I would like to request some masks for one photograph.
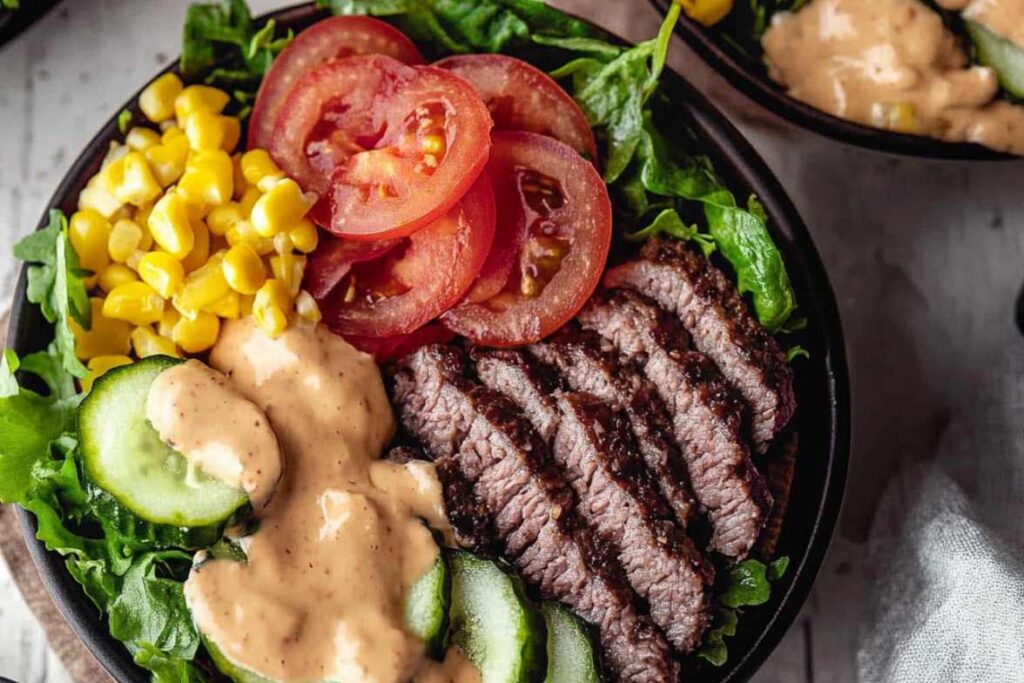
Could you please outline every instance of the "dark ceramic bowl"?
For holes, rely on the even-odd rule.
[[[695,51],[734,86],[765,108],[812,132],[845,143],[885,152],[929,158],[965,160],[1012,160],[1020,157],[995,151],[977,144],[947,142],[927,137],[895,133],[852,122],[832,115],[791,97],[769,77],[766,67],[760,59],[744,53],[724,39],[720,29],[706,27],[683,15],[675,31]],[[649,0],[660,11],[666,11],[672,0]]]
[[[826,274],[809,233],[779,183],[751,147],[714,107],[680,76],[667,70],[662,80],[666,95],[696,134],[720,174],[742,196],[755,192],[766,208],[775,241],[782,249],[803,315],[808,318],[808,327],[793,339],[810,352],[810,357],[796,362],[796,392],[800,408],[796,420],[800,441],[791,500],[776,552],[791,559],[789,572],[775,587],[770,603],[744,612],[737,635],[729,641],[730,659],[724,667],[699,666],[689,678],[695,682],[746,681],[770,654],[790,626],[807,597],[827,549],[841,503],[847,467],[850,435],[849,389],[843,339],[836,303]],[[60,556],[47,551],[34,537],[35,523],[33,516],[19,510],[26,542],[48,590],[77,634],[118,682],[148,681],[146,673],[134,665],[124,646],[109,635],[106,624],[67,572]],[[50,206],[73,212],[80,189],[97,170],[111,140],[118,136],[116,121],[112,118],[81,154],[51,200]],[[52,334],[36,308],[26,303],[24,269],[15,295],[10,340],[20,355],[43,348]],[[298,30],[322,16],[306,5],[269,14],[282,26]],[[125,105],[134,109],[135,96]]]
[[[0,47],[12,40],[55,6],[60,0],[21,0],[21,7],[17,10],[9,10],[0,8]]]

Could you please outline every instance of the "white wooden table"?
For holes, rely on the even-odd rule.
[[[928,457],[940,433],[950,427],[969,434],[980,458],[986,450],[1015,444],[1024,415],[1019,389],[1024,342],[1012,324],[1014,298],[1023,278],[1024,164],[927,162],[851,149],[792,128],[737,94],[677,41],[670,62],[704,89],[746,133],[784,183],[809,226],[831,274],[843,314],[854,384],[854,454],[842,523],[811,598],[791,632],[755,679],[759,682],[855,682],[857,622],[867,587],[876,580],[861,559],[875,504],[887,479],[902,462]],[[10,299],[16,275],[8,246],[35,226],[52,191],[88,139],[134,90],[177,54],[185,0],[68,0],[0,53],[0,302]],[[53,683],[67,679],[0,563],[0,674],[25,683]],[[636,40],[652,36],[660,19],[643,0],[556,0],[554,4],[576,11]],[[280,0],[249,0],[258,12],[281,4]]]

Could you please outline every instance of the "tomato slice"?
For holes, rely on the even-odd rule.
[[[528,63],[515,58],[496,54],[471,54],[448,57],[435,63],[436,67],[448,69],[473,84],[490,110],[496,130],[522,130],[552,137],[565,143],[596,163],[598,156],[595,138],[583,112],[570,95],[545,73]]]
[[[290,45],[276,57],[261,83],[250,117],[247,143],[249,148],[266,148],[270,143],[277,114],[292,84],[307,70],[325,61],[357,55],[376,54],[388,56],[407,64],[424,64],[425,60],[419,50],[405,34],[379,19],[362,16],[339,16],[325,19],[314,24],[297,35]]]
[[[494,183],[499,235],[512,235],[520,245],[514,255],[512,273],[501,293],[479,303],[463,302],[440,319],[447,328],[477,343],[494,346],[514,346],[536,342],[557,329],[579,311],[596,287],[605,266],[611,242],[612,210],[606,186],[594,167],[568,146],[551,138],[525,132],[496,131],[492,136],[492,152],[488,171]]]
[[[305,189],[317,192],[322,199],[313,216],[336,234],[356,240],[374,240],[405,236],[444,216],[460,200],[482,171],[489,155],[491,120],[486,108],[471,85],[447,71],[430,67],[411,67],[383,56],[357,56],[326,62],[309,71],[293,86],[278,116],[270,150],[277,163]]]
[[[426,345],[447,343],[455,339],[455,334],[439,324],[431,323],[417,329],[407,334],[383,338],[368,337],[353,335],[348,335],[344,338],[353,346],[360,350],[370,354],[380,363],[386,362],[400,358]]]
[[[319,242],[316,249],[310,258],[304,274],[303,287],[316,299],[322,299],[331,293],[334,289],[349,272],[354,264],[375,259],[389,252],[401,243],[400,239],[385,240],[377,242],[355,242],[344,240],[327,233],[321,232]]]
[[[355,264],[336,289],[321,304],[324,322],[334,331],[346,337],[352,335],[381,338],[410,333],[447,310],[462,298],[480,271],[492,243],[496,221],[494,195],[490,179],[485,173],[476,182],[458,205],[445,216],[403,240],[403,244],[376,259]]]

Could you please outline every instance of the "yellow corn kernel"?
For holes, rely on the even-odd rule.
[[[307,259],[303,256],[297,256],[290,252],[286,252],[270,258],[271,269],[274,278],[280,280],[287,286],[290,296],[294,297],[299,293]]]
[[[299,294],[296,298],[295,303],[296,311],[299,317],[308,322],[315,324],[319,322],[321,318],[321,314],[318,306],[314,298],[308,292],[303,290]]]
[[[270,336],[275,337],[281,334],[287,328],[292,306],[292,302],[285,284],[278,279],[270,279],[258,290],[254,298],[252,312],[257,322]]]
[[[144,358],[156,355],[165,355],[175,357],[180,357],[180,353],[173,341],[155,333],[149,325],[144,325],[135,328],[131,333],[131,343],[136,355],[140,358]]]
[[[127,354],[130,348],[129,343],[130,325],[122,321],[109,318],[103,315],[104,299],[93,296],[90,300],[91,316],[91,325],[89,330],[84,330],[73,318],[68,321],[75,340],[75,352],[80,359],[87,360],[97,356],[108,355]]]
[[[178,135],[165,140],[160,144],[149,147],[143,153],[150,166],[153,175],[161,186],[165,188],[179,179],[184,171],[189,151],[188,139],[183,135]]]
[[[108,236],[107,247],[110,258],[116,263],[127,263],[134,253],[139,250],[143,240],[143,229],[131,219],[121,219],[115,223]]]
[[[83,392],[88,393],[96,380],[110,370],[119,367],[133,363],[131,358],[126,355],[102,355],[90,359],[87,365],[90,373],[84,378],[80,379],[81,388]]]
[[[252,315],[253,304],[255,297],[251,295],[240,295],[240,317],[246,317]]]
[[[879,102],[874,104],[871,111],[873,123],[878,127],[897,132],[911,134],[919,132],[919,122],[915,105],[907,100],[902,102],[886,103]]]
[[[174,110],[179,126],[184,127],[184,123],[187,119],[189,114],[199,110],[204,110],[218,115],[231,99],[226,92],[213,87],[201,85],[190,85],[180,92],[174,102]]]
[[[233,170],[230,156],[221,149],[199,151],[191,155],[186,165],[185,171],[177,186],[177,192],[195,206],[216,206],[231,200],[233,189]]]
[[[287,233],[294,248],[303,253],[310,253],[315,250],[318,243],[318,234],[316,226],[310,221],[304,218],[293,228]]]
[[[101,186],[98,180],[98,176],[94,176],[87,184],[79,194],[78,209],[92,209],[109,220],[123,205],[114,195]]]
[[[687,16],[705,26],[711,26],[718,23],[731,12],[733,5],[733,0],[676,0],[680,5]]]
[[[242,153],[236,152],[232,154],[233,176],[234,199],[238,200],[250,186],[244,176],[241,164]]]
[[[271,176],[278,180],[284,176],[283,172],[277,165],[265,149],[254,149],[246,152],[242,155],[241,162],[242,173],[248,183],[255,186],[265,177]]]
[[[293,250],[293,246],[290,238],[288,232],[282,232],[273,236],[272,240],[275,252],[280,255],[287,254],[292,254]]]
[[[139,98],[139,107],[150,121],[158,123],[170,118],[175,112],[175,104],[177,99],[183,91],[183,83],[177,75],[169,73],[157,78],[142,91]]]
[[[240,206],[234,202],[229,202],[212,208],[206,216],[206,222],[210,232],[214,235],[226,235],[227,231],[237,223],[245,218],[242,213]]]
[[[180,289],[173,299],[174,307],[184,316],[193,316],[199,311],[212,304],[228,294],[231,290],[224,276],[222,268],[223,254],[217,253],[212,256],[206,264],[188,274]]]
[[[171,339],[173,328],[181,317],[180,313],[171,305],[165,305],[164,312],[158,324],[157,331],[159,335]]]
[[[231,116],[221,116],[220,121],[223,131],[223,135],[221,148],[228,153],[232,153],[239,144],[241,132],[241,124],[238,118]]]
[[[161,186],[151,170],[147,161],[143,154],[137,151],[133,151],[124,156],[123,163],[123,175],[121,183],[114,191],[114,195],[123,202],[137,207],[154,200],[161,192]]]
[[[249,187],[242,194],[238,201],[239,206],[245,218],[248,219],[251,213],[253,207],[262,194],[258,188],[254,187]]]
[[[161,143],[166,144],[172,140],[183,139],[187,142],[187,138],[183,129],[172,123],[162,130],[161,137]]]
[[[115,287],[107,296],[103,303],[102,314],[106,317],[124,321],[137,325],[144,325],[160,321],[164,308],[164,300],[154,288],[144,282],[130,282]]]
[[[148,252],[137,248],[132,254],[125,263],[127,267],[137,273],[138,273],[139,264],[141,260]]]
[[[242,296],[237,292],[232,290],[224,297],[202,308],[201,311],[212,314],[220,318],[227,319],[237,319],[241,317],[241,304]]]
[[[187,353],[199,353],[212,347],[217,340],[220,328],[220,320],[216,315],[205,312],[200,312],[193,318],[181,317],[173,328],[172,339],[179,347]]]
[[[210,253],[210,233],[205,223],[200,219],[193,219],[191,223],[195,240],[193,248],[181,261],[186,273],[192,272],[203,265],[208,261]]]
[[[262,260],[255,250],[247,244],[240,243],[229,250],[225,256],[222,264],[225,278],[231,288],[235,291],[242,294],[255,294],[266,280],[266,271]]]
[[[280,232],[289,230],[297,225],[312,206],[312,202],[293,179],[287,178],[280,181],[258,199],[252,208],[250,220],[258,233],[263,236],[270,237]]]
[[[225,236],[230,246],[235,246],[239,244],[247,244],[253,248],[256,252],[262,256],[272,253],[274,249],[273,239],[260,236],[254,229],[250,221],[246,220],[241,220],[234,224],[228,231]]]
[[[159,133],[149,128],[139,127],[137,126],[130,129],[126,135],[125,142],[130,149],[138,151],[143,151],[148,148],[161,143],[161,137]]]
[[[119,285],[135,281],[139,279],[134,270],[125,265],[118,263],[112,263],[105,268],[99,273],[98,283],[102,291],[109,292]]]
[[[154,240],[163,250],[180,259],[185,257],[192,249],[195,243],[195,237],[190,220],[188,207],[185,199],[176,193],[170,191],[158,200],[149,216],[148,226]]]
[[[68,228],[69,238],[82,268],[98,273],[104,269],[109,262],[109,256],[107,252],[107,239],[111,229],[109,221],[98,212],[92,209],[82,209],[72,215]]]
[[[188,115],[184,122],[183,127],[191,149],[196,151],[205,150],[220,149],[224,139],[224,128],[220,120],[224,117],[205,109],[200,109]]]
[[[163,298],[170,298],[184,279],[185,271],[181,263],[167,252],[156,251],[147,253],[139,262],[138,273],[141,280],[152,287]]]

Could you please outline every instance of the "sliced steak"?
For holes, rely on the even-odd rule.
[[[799,443],[799,438],[795,428],[795,424],[791,424],[775,441],[768,453],[754,460],[763,475],[773,499],[772,509],[757,545],[757,554],[767,561],[774,557],[790,498]]]
[[[788,423],[795,409],[792,372],[781,349],[771,336],[753,317],[732,283],[709,260],[693,251],[680,241],[651,239],[644,247],[639,258],[612,269],[605,276],[605,286],[630,288],[650,297],[667,310],[678,316],[692,336],[695,348],[712,359],[729,382],[736,387],[750,408],[752,436],[757,452],[764,452],[774,435]]]
[[[666,640],[650,620],[636,611],[633,594],[626,583],[619,563],[604,551],[575,513],[573,492],[565,485],[542,440],[507,398],[466,378],[466,363],[461,351],[451,347],[425,347],[405,358],[394,378],[394,394],[403,428],[423,442],[438,463],[455,469],[470,486],[476,500],[485,507],[507,558],[517,566],[526,582],[546,599],[561,601],[598,629],[606,663],[618,681],[664,683],[677,680],[677,667],[671,658]]]
[[[663,630],[674,647],[685,654],[696,646],[707,624],[713,573],[710,565],[672,518],[637,451],[625,414],[615,412],[608,404],[589,394],[557,391],[549,368],[542,367],[520,351],[475,350],[473,355],[478,375],[486,386],[503,392],[534,420],[539,432],[547,432],[551,453],[576,495],[580,517],[592,527],[604,541],[613,546],[633,589],[647,601],[652,619]]]
[[[761,476],[754,466],[741,433],[742,411],[738,398],[711,361],[701,353],[681,350],[686,333],[677,328],[679,323],[648,300],[633,292],[619,290],[597,293],[578,315],[579,324],[602,335],[624,355],[638,363],[657,390],[672,417],[675,434],[689,468],[690,480],[697,499],[706,510],[712,526],[712,548],[730,558],[741,559],[750,552],[765,522],[772,501]]]
[[[617,355],[602,349],[601,338],[592,332],[566,328],[547,341],[529,347],[529,353],[544,363],[557,368],[565,384],[574,391],[587,392],[625,412],[640,452],[664,499],[683,528],[688,529],[696,511],[696,503],[693,497],[686,465],[672,434],[671,419],[653,385],[633,365],[618,362]]]

